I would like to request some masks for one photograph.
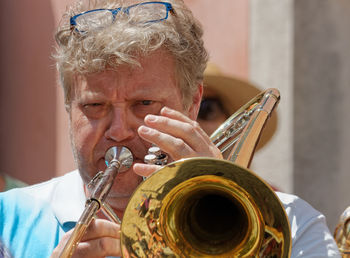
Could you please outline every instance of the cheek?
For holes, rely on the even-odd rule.
[[[85,149],[89,148],[89,146],[95,144],[95,139],[99,138],[97,136],[98,129],[97,131],[97,124],[95,123],[90,122],[87,118],[80,113],[80,115],[77,111],[75,114],[72,114],[71,119],[71,137],[72,139],[73,147],[80,152],[85,150],[86,151]]]

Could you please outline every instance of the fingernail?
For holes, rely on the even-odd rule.
[[[162,112],[168,113],[171,112],[171,109],[165,106],[162,108]]]
[[[140,126],[139,129],[139,131],[146,134],[150,132],[150,128],[145,126]]]
[[[157,119],[157,117],[153,115],[150,114],[146,116],[146,120],[149,122],[155,122]]]

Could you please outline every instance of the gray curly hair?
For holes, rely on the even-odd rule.
[[[191,11],[187,8],[182,0],[166,0],[172,5],[174,12],[167,20],[151,23],[136,23],[137,15],[146,15],[147,10],[140,8],[140,14],[126,15],[122,12],[118,13],[115,21],[106,27],[84,33],[79,33],[69,26],[69,18],[79,13],[94,9],[103,8],[110,9],[128,6],[140,2],[133,0],[91,0],[86,3],[80,2],[71,7],[64,15],[55,37],[58,45],[55,55],[61,83],[63,87],[66,107],[69,108],[71,99],[71,93],[74,82],[75,75],[82,75],[102,71],[108,69],[115,69],[120,65],[140,65],[137,59],[141,56],[145,56],[158,49],[164,49],[172,55],[175,61],[177,84],[181,88],[183,99],[183,104],[186,109],[190,103],[193,95],[197,88],[198,83],[202,83],[204,70],[209,57],[202,39],[203,32],[200,24],[193,16]]]

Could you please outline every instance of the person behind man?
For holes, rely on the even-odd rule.
[[[208,62],[207,66],[204,72],[204,90],[199,112],[197,117],[197,121],[203,130],[209,135],[210,135],[217,129],[232,115],[253,98],[263,91],[254,85],[246,81],[241,80],[225,74],[221,71],[217,65],[212,62]],[[255,150],[259,150],[267,144],[272,138],[277,128],[277,115],[275,111],[267,121],[267,125],[262,132],[260,139]],[[270,183],[270,186],[276,191],[280,189]]]
[[[254,97],[263,91],[258,87],[246,81],[224,74],[216,64],[212,62],[208,62],[207,66],[204,72],[204,90],[200,108],[197,119],[197,121],[203,130],[209,135],[210,135],[228,118]],[[277,113],[273,112],[267,123],[267,124],[262,133],[262,135],[257,146],[257,150],[260,149],[270,141],[277,128]]]
[[[56,35],[58,49],[55,55],[65,98],[65,105],[69,116],[71,141],[74,156],[78,169],[61,177],[33,186],[9,191],[0,195],[0,236],[14,257],[49,257],[57,257],[71,234],[74,226],[84,208],[86,197],[89,193],[87,185],[97,172],[106,169],[104,157],[106,151],[113,146],[127,146],[132,152],[136,163],[129,170],[118,174],[107,199],[109,204],[121,219],[130,197],[144,176],[148,176],[157,170],[158,166],[143,163],[143,158],[151,144],[157,145],[168,154],[170,161],[191,157],[212,157],[220,159],[222,155],[196,121],[203,91],[202,80],[208,57],[203,44],[201,27],[182,0],[174,0],[163,2],[139,2],[115,0],[100,0],[74,6],[63,18],[63,22]],[[334,257],[338,255],[337,248],[326,225],[324,216],[297,197],[279,193],[279,197],[283,203],[291,222],[293,243],[292,256]],[[120,226],[99,216],[91,223],[74,253],[74,257],[93,257],[120,256]]]

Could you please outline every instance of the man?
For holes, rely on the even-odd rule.
[[[1,196],[0,211],[0,232],[5,245],[9,247],[14,257],[39,257],[58,256],[72,233],[72,229],[84,208],[85,199],[89,194],[88,184],[97,172],[106,168],[104,157],[106,151],[113,146],[126,146],[131,150],[136,161],[132,168],[127,171],[118,174],[107,200],[118,216],[122,218],[126,206],[133,191],[142,180],[142,176],[148,176],[158,169],[157,165],[143,164],[143,158],[151,144],[156,144],[169,155],[170,160],[199,156],[221,158],[221,154],[195,120],[198,112],[203,91],[202,81],[207,59],[207,53],[203,46],[201,27],[181,0],[162,2],[144,2],[134,6],[134,1],[115,1],[91,1],[86,5],[78,5],[65,16],[63,23],[56,36],[58,47],[56,57],[59,72],[64,91],[66,108],[69,116],[72,147],[78,170],[47,182],[38,185],[11,191]],[[294,257],[312,253],[319,256],[337,256],[337,248],[325,224],[323,216],[297,197],[280,194],[291,220],[294,245],[293,253]],[[74,257],[93,257],[120,256],[120,227],[100,216],[92,221],[75,251]],[[129,6],[124,9],[115,9],[121,7]]]

